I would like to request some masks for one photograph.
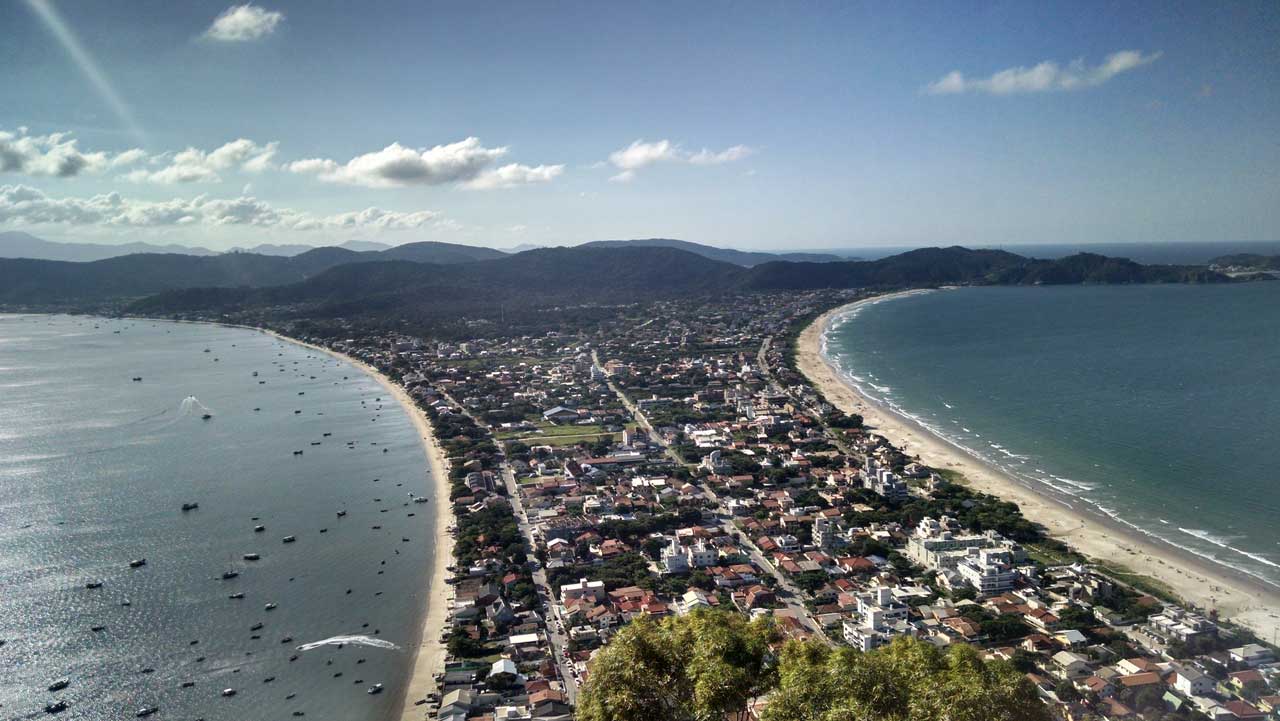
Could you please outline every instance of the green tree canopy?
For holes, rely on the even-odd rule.
[[[928,643],[901,637],[889,646],[866,654],[847,648],[833,649],[815,641],[789,643],[782,650],[778,671],[779,685],[764,712],[763,721],[1048,721],[1048,710],[1025,677],[1005,662],[985,663],[973,647],[963,644],[952,645],[945,652]]]
[[[725,714],[743,709],[749,699],[767,691],[773,684],[769,645],[773,637],[773,626],[765,620],[749,621],[739,614],[700,609],[686,616],[667,618],[659,622],[641,618],[628,625],[592,661],[588,680],[579,699],[576,716],[581,721],[723,721]]]
[[[769,645],[776,639],[773,627],[765,620],[749,621],[740,614],[703,609],[683,617],[632,622],[592,660],[588,681],[579,698],[577,717],[582,721],[721,721],[745,709],[753,699],[769,694],[762,721],[1048,721],[1050,715],[1028,679],[1006,662],[984,662],[974,647],[958,643],[944,651],[929,643],[903,638],[884,648],[865,654],[849,648],[833,648],[817,641],[789,641],[776,652]]]

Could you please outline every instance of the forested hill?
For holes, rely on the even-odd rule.
[[[1143,265],[1127,259],[1082,253],[1054,260],[1038,260],[999,250],[975,250],[954,246],[946,248],[924,248],[877,260],[824,263],[769,263],[754,267],[745,282],[747,288],[763,290],[868,287],[888,288],[956,284],[1028,285],[1033,284],[1200,283],[1229,282],[1229,277],[1200,266]]]
[[[480,259],[446,244],[417,244],[380,252],[358,252],[337,248],[321,248],[288,258],[241,253],[204,257],[167,254],[141,254],[85,263],[0,258],[0,302],[9,306],[92,307],[150,298],[136,308],[156,313],[270,305],[326,304],[358,309],[365,305],[410,308],[473,303],[543,305],[614,303],[705,293],[832,288],[900,288],[958,284],[1073,284],[1077,283],[1228,282],[1230,277],[1199,266],[1148,266],[1121,259],[1085,253],[1057,260],[1037,260],[999,250],[972,250],[960,247],[921,249],[873,261],[804,262],[774,261],[748,268],[675,248],[643,246],[544,248]]]

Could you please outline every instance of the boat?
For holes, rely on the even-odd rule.
[[[65,701],[57,701],[45,705],[44,710],[45,714],[56,714],[66,710],[69,707]]]
[[[236,695],[236,690],[232,688],[227,688],[222,690],[221,695],[225,697],[230,697]]]
[[[213,417],[210,413],[206,413],[202,415],[202,420],[209,420]]]
[[[383,690],[383,684],[377,683],[367,689],[367,693],[371,695],[375,695],[381,693]]]
[[[258,377],[259,373],[257,371],[253,371],[252,374],[253,377]]]
[[[238,577],[239,572],[232,570],[222,572],[222,580],[229,580]]]
[[[190,688],[195,686],[195,681],[184,681],[181,685],[182,688]]]
[[[253,528],[254,532],[261,532],[265,531],[265,526],[263,525],[257,525]]]
[[[264,607],[264,611],[269,611],[273,610],[278,607],[276,603],[267,603]]]
[[[426,503],[430,500],[426,497],[417,496],[413,498],[413,503]]]
[[[231,594],[227,597],[230,599],[237,600],[242,599],[246,596],[243,592],[238,592]]]
[[[137,559],[130,562],[129,565],[130,568],[138,568],[146,565],[147,563],[146,558],[140,558],[142,559]]]
[[[247,561],[255,561],[260,560],[260,555],[256,553],[247,553],[242,556],[242,558]]]
[[[151,716],[159,711],[159,706],[148,706],[139,709],[136,713],[135,716],[139,718],[143,718]]]
[[[64,678],[57,680],[48,686],[47,691],[54,692],[67,688],[70,684],[70,679]]]
[[[300,456],[304,454],[304,450],[294,450],[293,453],[294,456]]]
[[[313,446],[317,446],[321,445],[321,442],[311,442],[310,446],[311,445]]]
[[[346,511],[338,511],[335,515],[339,518],[345,517],[348,513]]]
[[[296,541],[296,537],[292,535],[288,535],[290,536],[285,536],[282,540],[283,543],[292,543]]]
[[[261,630],[264,626],[263,622],[259,622],[250,627],[250,630],[253,631]]]
[[[97,589],[102,587],[102,582],[98,581],[91,581],[85,583],[85,588],[90,589]]]
[[[133,377],[132,380],[134,382],[140,382],[143,380],[141,376],[136,376],[138,377]]]
[[[197,509],[199,508],[199,502],[189,502],[187,503],[182,503],[181,510],[185,512]]]

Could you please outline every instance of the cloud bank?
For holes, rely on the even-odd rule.
[[[112,168],[118,168],[136,163],[146,158],[146,153],[139,149],[126,150],[120,153],[94,152],[83,152],[77,146],[77,140],[66,133],[53,133],[45,135],[30,135],[26,127],[21,127],[15,132],[0,130],[0,173],[9,172],[38,176],[68,178],[83,174],[99,173]]]
[[[985,78],[968,78],[956,69],[925,87],[925,93],[936,95],[975,93],[1002,95],[1076,90],[1099,86],[1120,74],[1153,63],[1162,56],[1161,51],[1147,54],[1134,50],[1124,50],[1109,55],[1102,64],[1090,67],[1080,58],[1062,67],[1052,61],[1044,61],[1032,67],[1017,67],[1005,69]]]
[[[237,169],[246,172],[257,173],[274,167],[271,162],[278,149],[278,142],[272,142],[262,145],[247,139],[241,138],[227,143],[212,151],[207,152],[191,147],[172,155],[164,154],[151,159],[152,164],[164,164],[157,170],[139,169],[125,175],[125,179],[135,182],[145,182],[163,184],[173,184],[222,181],[218,171]]]
[[[250,196],[222,199],[202,195],[189,199],[176,198],[164,201],[144,201],[126,198],[115,192],[85,198],[71,197],[55,198],[38,189],[23,185],[0,185],[0,223],[87,225],[134,228],[173,226],[251,226],[301,231],[325,229],[400,229],[417,228],[442,218],[436,211],[399,212],[370,207],[364,210],[324,216],[318,216],[288,208],[278,208]]]
[[[292,162],[286,166],[289,171],[301,174],[314,174],[322,181],[378,188],[459,183],[473,189],[490,189],[548,182],[563,173],[564,165],[541,165],[534,167],[512,163],[498,168],[491,167],[508,153],[508,147],[486,148],[477,137],[469,137],[464,140],[427,149],[413,149],[394,142],[381,150],[357,156],[344,163],[329,159],[313,158]]]
[[[272,34],[280,23],[284,20],[284,14],[276,11],[269,11],[256,5],[246,4],[230,7],[218,16],[205,33],[205,37],[222,42],[244,42],[257,40]]]

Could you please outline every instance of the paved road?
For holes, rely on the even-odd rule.
[[[702,486],[702,495],[713,504],[721,517],[720,524],[723,532],[734,537],[741,536],[749,557],[756,566],[775,579],[775,588],[785,593],[778,593],[779,600],[811,632],[829,642],[829,638],[803,603],[804,593],[792,583],[768,560],[754,543],[732,523],[718,496],[709,488]],[[606,377],[607,384],[633,416],[638,424],[649,433],[651,441],[659,445],[679,465],[692,469],[696,464],[688,464],[660,437],[653,431],[653,427],[640,409],[636,407],[614,382]],[[770,339],[766,338],[758,355],[763,365]],[[595,366],[604,371],[597,351],[593,349],[592,356]]]
[[[568,646],[569,639],[558,630],[560,622],[559,612],[544,570],[540,566],[530,573],[534,582],[548,609],[545,628],[551,647],[551,651],[563,684],[569,703],[576,704],[578,685],[572,669],[572,664],[563,655]],[[535,544],[532,525],[529,519],[521,498],[518,483],[510,466],[504,461],[501,468],[501,474],[510,499],[520,532],[524,537],[531,557]]]
[[[540,566],[531,572],[531,576],[547,610],[544,627],[551,646],[551,652],[569,703],[575,706],[578,690],[571,665],[563,655],[568,646],[568,638],[559,632],[557,626],[559,620],[558,609],[544,570]],[[520,531],[525,540],[527,556],[532,560],[535,544],[532,525],[525,510],[514,473],[505,455],[503,443],[495,440],[500,458],[499,474],[503,480]],[[443,396],[454,406],[460,409],[479,426],[488,428],[487,424],[472,414],[449,394],[442,392]]]

